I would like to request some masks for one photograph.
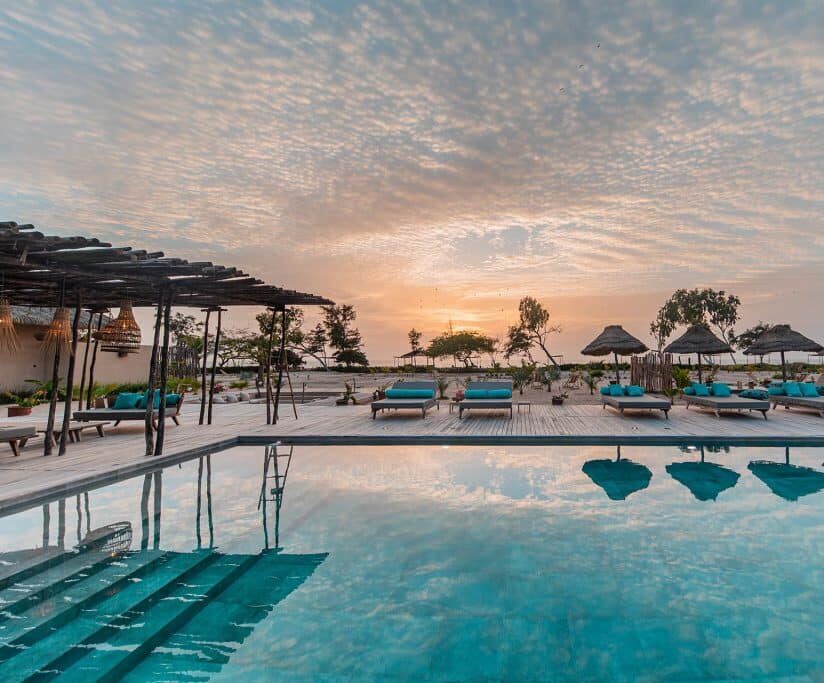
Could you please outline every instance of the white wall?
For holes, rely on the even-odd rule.
[[[0,352],[0,391],[15,391],[31,387],[24,380],[33,379],[44,381],[50,379],[52,371],[52,358],[45,355],[40,342],[35,337],[35,333],[43,331],[44,327],[24,325],[15,325],[23,348],[13,355],[5,351]],[[147,377],[151,352],[150,346],[141,346],[140,352],[121,357],[114,353],[98,351],[95,369],[95,381],[100,384],[112,383],[145,382]],[[75,386],[79,386],[85,349],[85,344],[81,343],[78,347],[75,374]],[[61,379],[65,382],[68,360],[65,353],[61,363]],[[89,350],[89,363],[92,358]]]

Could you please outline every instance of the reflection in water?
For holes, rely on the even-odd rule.
[[[705,462],[705,445],[699,447],[701,457],[700,462],[677,462],[666,466],[666,471],[676,480],[688,488],[697,499],[703,501],[716,500],[719,494],[725,490],[734,487],[740,477],[738,473],[715,463]],[[712,452],[719,452],[720,449],[706,448]]]
[[[811,468],[798,466],[787,463],[779,463],[768,461],[752,461],[747,468],[757,477],[764,482],[773,493],[789,501],[796,501],[801,497],[821,491],[824,487],[824,473],[818,471]]]
[[[274,502],[275,506],[274,518],[275,550],[280,550],[279,539],[280,514],[289,468],[291,464],[294,446],[290,445],[287,452],[279,453],[279,444],[275,443],[266,447],[264,453],[263,472],[260,493],[258,501],[258,509],[262,511],[262,522],[264,534],[264,549],[269,551],[269,537],[267,511],[267,503]]]
[[[633,493],[647,488],[653,474],[646,466],[621,458],[621,447],[617,445],[617,453],[616,460],[603,459],[586,461],[581,469],[590,479],[604,490],[609,498],[613,500],[623,500]]]

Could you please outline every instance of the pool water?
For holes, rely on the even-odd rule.
[[[824,675],[824,494],[823,449],[551,446],[547,447],[281,447],[275,452],[259,447],[236,448],[0,518],[0,680],[208,680],[614,680],[823,679]]]

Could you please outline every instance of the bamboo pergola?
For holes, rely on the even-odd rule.
[[[71,397],[81,309],[97,313],[129,301],[134,307],[152,307],[157,309],[148,379],[149,397],[159,388],[160,399],[156,435],[153,426],[153,400],[147,400],[146,429],[147,455],[162,453],[165,430],[165,400],[168,376],[170,314],[171,306],[198,307],[207,312],[204,340],[208,339],[209,312],[218,312],[214,350],[216,354],[220,338],[221,312],[230,306],[260,306],[281,314],[285,331],[287,306],[329,305],[334,302],[320,296],[273,286],[236,268],[205,262],[193,262],[127,246],[121,247],[89,237],[46,235],[27,224],[0,221],[0,265],[3,275],[3,294],[21,306],[56,306],[74,308],[69,365],[66,381],[67,397],[57,455],[65,453],[71,414]],[[59,345],[55,351],[52,377],[53,395],[48,418],[49,434],[55,422],[57,386],[59,381],[60,351]],[[214,376],[213,367],[210,390],[202,393],[201,424],[205,408],[211,423]],[[278,359],[278,395],[282,381],[285,334],[281,338]],[[44,455],[52,454],[52,439],[45,438]],[[271,381],[271,362],[267,362],[267,387]],[[278,406],[275,402],[273,418],[277,421]],[[273,419],[267,408],[267,423]]]

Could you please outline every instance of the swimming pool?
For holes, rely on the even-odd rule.
[[[821,596],[824,589],[824,449],[723,448],[571,446],[541,447],[279,447],[277,456],[261,447],[239,447],[0,518],[0,680],[48,679],[62,672],[66,679],[185,680],[698,680],[732,678],[823,677]]]

